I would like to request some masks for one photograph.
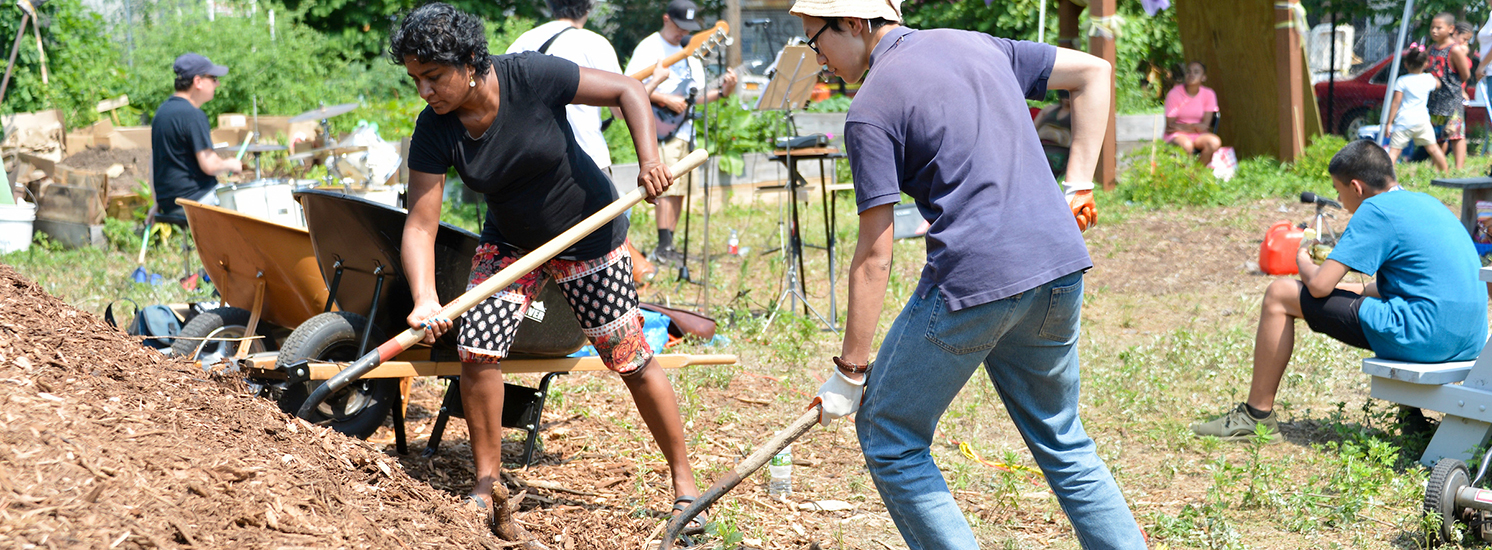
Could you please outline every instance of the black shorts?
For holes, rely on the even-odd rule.
[[[1362,329],[1358,313],[1364,297],[1359,294],[1340,289],[1336,289],[1325,298],[1316,298],[1302,285],[1300,296],[1301,308],[1304,320],[1313,331],[1326,335],[1352,346],[1364,349],[1371,349]]]

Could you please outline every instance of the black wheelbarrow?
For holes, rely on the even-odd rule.
[[[296,328],[277,352],[250,355],[238,365],[288,412],[294,415],[314,389],[390,335],[404,330],[413,302],[399,256],[406,211],[345,194],[305,189],[294,194],[304,210],[319,269],[330,292],[323,312]],[[433,345],[416,345],[340,390],[315,408],[319,419],[343,433],[364,438],[371,436],[392,412],[397,449],[407,453],[403,413],[405,396],[400,381],[418,376],[439,376],[451,380],[424,454],[437,452],[445,425],[451,416],[462,417],[459,394],[460,365],[455,340],[461,321]],[[542,410],[552,379],[565,372],[606,370],[598,357],[568,357],[588,343],[569,305],[552,279],[538,294],[519,328],[510,357],[503,362],[504,373],[546,373],[537,389],[509,383],[504,402],[503,425],[527,431],[522,463],[530,463],[538,438]],[[435,239],[435,277],[438,297],[443,304],[465,292],[478,235],[442,222]],[[730,355],[657,355],[665,369],[701,364],[735,364],[736,358]]]

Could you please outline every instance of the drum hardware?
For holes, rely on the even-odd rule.
[[[335,183],[332,171],[341,163],[334,157],[358,151],[366,150],[366,147],[355,148],[339,147],[337,142],[333,137],[328,118],[351,112],[359,107],[359,103],[345,103],[331,106],[323,105],[317,108],[295,116],[288,120],[292,123],[310,121],[319,119],[324,138],[324,147],[307,152],[312,153],[311,157],[316,157],[316,153],[324,151],[334,159],[327,163],[328,171],[326,178],[328,186]],[[300,157],[296,160],[303,160],[310,157]],[[343,149],[351,149],[346,151],[340,151]],[[364,182],[368,179],[365,175]],[[337,169],[338,174],[342,170]]]

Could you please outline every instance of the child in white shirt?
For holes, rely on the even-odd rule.
[[[1439,79],[1424,72],[1429,56],[1422,47],[1412,46],[1403,54],[1402,62],[1407,74],[1398,78],[1394,86],[1393,98],[1389,112],[1392,129],[1388,151],[1391,159],[1396,162],[1401,152],[1411,141],[1427,150],[1438,170],[1444,172],[1449,168],[1443,152],[1437,144],[1427,105],[1430,93],[1441,86]]]

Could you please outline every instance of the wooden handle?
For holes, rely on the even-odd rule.
[[[646,190],[639,187],[583,220],[545,244],[527,254],[443,307],[435,316],[454,319],[520,278],[536,269],[572,245],[646,198]],[[703,149],[696,149],[669,168],[675,179],[703,164],[709,153]],[[402,349],[406,349],[423,339],[425,329],[411,328],[396,336]]]
[[[778,453],[803,435],[819,422],[823,406],[816,401],[812,406],[786,428],[779,432],[769,441],[740,462],[734,469],[708,488],[691,504],[670,520],[659,546],[660,550],[671,550],[674,541],[687,523],[767,463]]]

